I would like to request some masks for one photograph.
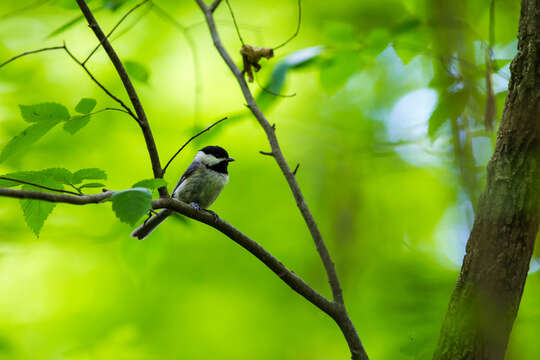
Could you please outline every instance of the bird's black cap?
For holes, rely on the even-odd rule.
[[[205,153],[205,154],[212,155],[217,158],[220,159],[225,159],[229,158],[229,156],[226,150],[219,146],[207,146],[200,150],[201,151]]]

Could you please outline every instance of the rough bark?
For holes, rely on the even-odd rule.
[[[488,165],[486,189],[479,202],[474,225],[467,244],[466,255],[442,328],[438,346],[434,355],[435,360],[487,359],[492,360],[504,359],[510,333],[517,314],[529,266],[539,222],[539,170],[540,161],[538,108],[540,93],[540,0],[522,0],[522,5],[518,37],[518,53],[512,63],[509,90],[493,156]]]

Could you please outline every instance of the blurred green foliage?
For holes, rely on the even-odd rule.
[[[334,257],[352,318],[372,359],[430,359],[454,284],[473,217],[473,208],[485,181],[485,166],[493,149],[495,134],[486,128],[485,109],[488,96],[495,96],[498,122],[503,108],[511,59],[515,53],[520,1],[497,1],[491,23],[489,0],[470,0],[458,3],[440,0],[348,0],[339,2],[305,1],[302,5],[303,19],[299,36],[262,63],[258,79],[269,91],[295,97],[278,97],[251,85],[278,135],[290,164],[301,163],[297,177]],[[348,352],[344,339],[330,319],[293,292],[256,260],[222,235],[202,224],[171,218],[142,243],[128,237],[133,227],[117,220],[109,203],[85,206],[59,205],[41,209],[48,221],[44,225],[30,221],[39,239],[27,227],[17,200],[1,198],[0,217],[0,359],[348,359]],[[125,61],[149,117],[163,165],[192,134],[223,116],[232,116],[184,150],[167,171],[166,182],[174,185],[200,146],[220,144],[237,160],[230,168],[231,180],[212,209],[249,235],[324,294],[330,295],[322,266],[281,173],[272,160],[257,153],[268,148],[264,134],[246,110],[239,88],[213,47],[201,13],[193,1],[160,0],[155,2],[186,28],[181,31],[146,5],[126,19],[111,39],[121,58]],[[125,113],[105,111],[84,117],[93,110],[115,105],[62,50],[26,56],[0,69],[0,174],[10,174],[47,169],[102,169],[107,172],[106,188],[120,190],[132,186],[155,189],[149,160],[139,126]],[[0,63],[25,51],[65,44],[83,60],[98,43],[71,0],[0,2]],[[284,41],[296,28],[296,1],[282,0],[267,3],[233,0],[233,4],[244,40],[251,45],[271,47]],[[535,339],[540,328],[540,282],[535,259],[511,342],[507,359],[539,359],[540,347]],[[118,77],[101,48],[88,62],[89,69],[116,95],[128,101]],[[94,0],[89,2],[106,32],[137,2]],[[239,44],[228,11],[222,5],[216,13],[220,33],[232,57],[240,65]],[[80,115],[59,115],[36,123],[22,105],[55,103]],[[11,141],[26,128],[29,120],[36,134],[9,152]],[[88,193],[101,191],[93,181],[83,190]],[[492,75],[493,91],[487,89],[486,74]],[[185,38],[186,32],[195,40],[194,50]],[[195,49],[199,72],[192,66]],[[52,104],[51,113],[65,112]],[[64,131],[54,125],[65,120]]]

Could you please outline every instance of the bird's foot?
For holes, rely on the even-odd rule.
[[[217,222],[219,218],[219,217],[217,213],[211,210],[207,209],[203,209],[204,211],[209,213],[213,216],[215,224],[216,222],[217,224]]]
[[[198,203],[194,202],[191,202],[190,204],[197,212],[200,211],[200,207]]]

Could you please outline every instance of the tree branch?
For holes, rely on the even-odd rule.
[[[174,159],[190,142],[196,138],[209,130],[223,121],[227,119],[227,117],[225,117],[215,122],[209,126],[205,129],[193,136],[181,146],[179,150],[172,156],[163,169],[162,174],[163,175],[164,175],[166,170],[170,164]]]
[[[295,176],[284,157],[275,134],[275,127],[270,124],[258,106],[240,70],[236,65],[222,44],[215,23],[212,10],[201,0],[196,0],[204,15],[215,47],[233,74],[238,83],[249,108],[265,132],[271,147],[273,156],[286,179],[290,189],[296,201],[297,206],[301,213],[315,243],[316,248],[324,266],[332,292],[334,301],[339,311],[333,318],[339,325],[348,343],[353,359],[368,359],[367,354],[353,325],[347,313],[339,280],[332,260],[315,221],[305,201]]]
[[[125,13],[109,32],[106,37],[108,39],[121,24],[131,13],[149,1],[150,0],[144,0],[137,4]],[[82,63],[82,64],[86,64],[97,50],[98,50],[102,43],[100,42],[90,53],[87,57]]]
[[[103,32],[85,1],[86,0],[76,0],[91,29],[105,50],[116,70],[123,84],[137,115],[151,161],[153,173],[155,178],[162,178],[162,170],[156,145],[144,110],[131,81],[120,59],[113,48],[111,44]],[[158,189],[161,198],[170,196],[165,186]]]

